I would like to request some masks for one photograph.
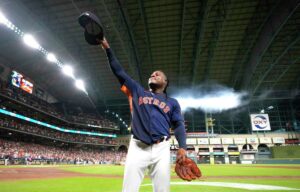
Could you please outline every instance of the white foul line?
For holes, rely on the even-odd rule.
[[[286,187],[269,185],[253,184],[237,183],[219,182],[172,182],[169,184],[174,185],[188,185],[209,186],[224,187],[235,188],[251,190],[298,190],[300,189]],[[152,184],[143,184],[145,185],[140,185],[143,186],[152,186]]]

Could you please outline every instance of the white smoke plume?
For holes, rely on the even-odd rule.
[[[248,93],[246,92],[238,92],[231,88],[216,84],[204,84],[206,85],[201,85],[194,88],[187,89],[181,90],[176,89],[176,94],[172,94],[171,96],[177,99],[181,107],[182,111],[185,111],[189,109],[199,109],[205,112],[209,112],[214,113],[220,112],[231,109],[240,107],[248,104],[249,100],[247,99]]]

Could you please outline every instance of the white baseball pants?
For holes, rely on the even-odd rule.
[[[149,174],[151,178],[154,192],[169,192],[170,190],[170,145],[169,141],[165,141],[158,143],[160,144],[147,145],[137,139],[131,138],[126,160],[123,184],[123,188],[122,192],[138,192],[144,176],[145,171],[148,167],[149,171]]]

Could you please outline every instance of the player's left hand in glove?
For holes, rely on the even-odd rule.
[[[81,26],[85,29],[84,33],[85,39],[89,44],[94,45],[99,45],[102,40],[103,40],[104,36],[104,30],[102,25],[98,17],[92,13],[87,11],[87,12],[82,13],[78,18],[78,21]]]
[[[200,169],[199,169],[194,161],[186,156],[186,153],[184,149],[180,148],[177,153],[177,156],[175,170],[176,174],[182,179],[187,181],[191,181],[201,177],[202,174],[201,173]]]

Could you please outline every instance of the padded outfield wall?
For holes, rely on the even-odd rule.
[[[293,146],[277,146],[271,147],[272,157],[277,159],[278,158],[299,158],[300,160],[300,146],[296,145],[291,145]]]
[[[289,146],[277,146],[271,147],[272,159],[257,160],[256,163],[261,164],[300,164],[300,146],[296,145],[293,145]]]

